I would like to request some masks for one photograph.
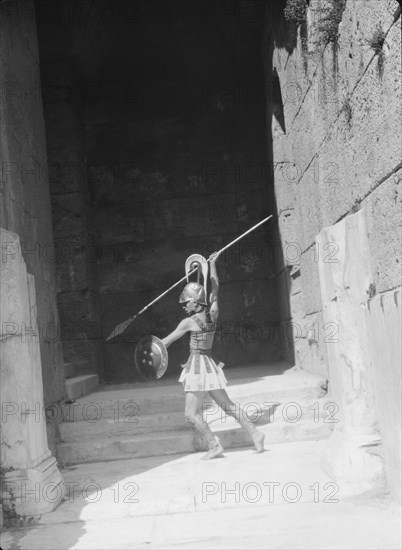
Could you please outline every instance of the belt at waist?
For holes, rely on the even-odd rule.
[[[190,366],[194,361],[194,374],[200,374],[200,355],[206,356],[212,359],[211,356],[211,349],[206,350],[200,349],[194,349],[190,348],[190,355],[186,365],[186,373],[190,372]],[[207,362],[206,367],[207,372],[210,373],[212,372],[209,362]]]
[[[191,349],[190,347],[190,353],[193,354],[210,355],[211,353],[211,349],[207,350],[197,349]]]

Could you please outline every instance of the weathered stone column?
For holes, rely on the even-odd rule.
[[[384,465],[390,494],[401,503],[402,475],[402,458],[401,454],[402,444],[401,437],[402,433],[401,418],[401,349],[400,336],[402,332],[401,297],[401,287],[376,296],[369,300],[366,312],[370,341],[370,348],[373,366],[376,408],[379,427],[383,443]]]
[[[328,243],[333,243],[337,252],[325,261],[319,262],[319,271],[325,327],[332,327],[331,338],[326,338],[329,366],[329,390],[333,399],[339,405],[338,422],[322,454],[322,468],[339,482],[367,482],[373,486],[383,481],[383,464],[379,454],[380,435],[377,428],[370,354],[365,312],[370,290],[373,284],[364,213],[361,209],[358,213],[347,217],[338,223],[321,231],[316,238],[319,250],[324,250]]]
[[[1,381],[0,392],[2,406],[1,425],[1,499],[5,516],[12,517],[38,515],[53,510],[64,496],[64,484],[55,459],[48,449],[38,328],[37,323],[34,277],[27,273],[25,262],[21,254],[20,242],[17,234],[0,228],[0,325],[1,329],[0,336]]]

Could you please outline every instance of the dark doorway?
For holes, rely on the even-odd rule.
[[[266,92],[262,54],[262,37],[265,2],[253,1],[114,1],[52,2],[37,0],[37,16],[55,237],[61,251],[58,257],[59,311],[63,328],[64,358],[76,374],[97,370],[103,382],[125,382],[137,380],[133,359],[135,343],[146,333],[162,337],[172,330],[183,314],[177,304],[180,289],[174,290],[140,317],[116,340],[106,344],[104,339],[116,325],[131,316],[184,275],[184,262],[191,253],[210,254],[273,211],[269,165],[266,161]],[[222,286],[220,328],[215,345],[215,356],[230,366],[260,363],[267,365],[278,356],[278,313],[273,261],[273,240],[269,224],[234,247],[220,260],[219,271]],[[171,347],[169,375],[177,376],[188,349],[184,339]]]

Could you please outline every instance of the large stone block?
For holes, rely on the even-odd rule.
[[[308,249],[314,241],[315,236],[323,225],[322,209],[321,204],[321,199],[318,193],[318,182],[315,174],[315,170],[320,170],[318,163],[315,168],[313,167],[305,173],[296,188],[296,212],[298,220],[298,226],[300,230],[298,241],[301,251]]]
[[[181,250],[173,248],[168,242],[157,241],[153,245],[151,249],[147,243],[136,243],[132,242],[118,243],[114,246],[102,247],[103,256],[99,263],[99,288],[101,293],[147,291],[154,290],[156,294],[166,289],[179,279],[184,276],[184,264],[186,259],[194,249]],[[163,268],[155,268],[163,265]]]
[[[295,351],[295,364],[302,369],[314,375],[322,377],[328,377],[328,367],[326,351],[324,345],[311,343],[305,338],[297,338],[294,345]]]
[[[67,248],[67,244],[63,242],[63,248],[58,241],[59,248],[56,249],[57,267],[57,286],[58,292],[73,292],[88,289],[97,292],[97,285],[94,279],[91,268],[95,266],[96,262],[96,255],[98,248],[94,245],[89,245],[78,248],[72,246]]]
[[[66,142],[70,145],[73,143],[77,143],[76,140],[80,133],[79,128],[81,128],[81,120],[77,111],[77,106],[70,102],[59,102],[54,104],[48,103],[45,106],[45,115],[46,133],[51,139],[49,145],[53,147],[62,147]],[[70,134],[71,130],[74,130],[74,138],[72,141],[67,139]],[[59,134],[60,143],[58,143],[56,134]],[[63,131],[56,132],[56,127]],[[69,134],[64,134],[65,129]],[[54,137],[56,141],[53,140]]]
[[[292,155],[283,154],[286,158],[286,160],[280,161],[281,155],[280,149],[281,145],[276,138],[274,142],[274,170],[275,192],[278,213],[295,208],[296,190],[297,183],[300,176],[297,168],[292,161]]]
[[[373,62],[359,83],[349,101],[349,116],[343,113],[334,126],[319,154],[320,160],[325,164],[332,161],[336,155],[336,162],[331,175],[319,179],[319,193],[322,198],[322,207],[324,223],[328,224],[333,223],[363,199],[383,178],[394,170],[400,162],[401,140],[397,138],[402,121],[399,106],[401,98],[401,59],[400,49],[384,59],[384,73],[381,79]],[[393,28],[391,32],[398,32]]]
[[[369,349],[369,338],[363,304],[366,303],[373,280],[371,270],[364,212],[360,211],[352,216],[347,217],[336,225],[321,231],[317,238],[319,244],[331,241],[340,243],[337,263],[320,263],[319,268],[325,324],[334,323],[338,330],[339,337],[327,345],[329,371],[333,398],[339,405],[339,421],[322,454],[322,466],[337,480],[347,482],[366,482],[375,488],[383,484],[383,466],[378,447],[380,441],[375,410],[374,388]]]
[[[362,202],[366,215],[371,262],[374,276],[375,291],[379,293],[397,287],[401,280],[402,254],[401,232],[396,230],[400,223],[402,211],[400,192],[402,177],[402,169],[393,174],[376,189]]]
[[[334,69],[333,51],[327,47],[322,55],[315,71],[311,84],[301,102],[295,119],[292,126],[288,128],[288,141],[291,140],[292,160],[296,165],[297,171],[294,183],[298,183],[307,169],[317,177],[317,170],[324,171],[324,166],[320,165],[319,159],[315,159],[316,154],[325,138],[329,129],[338,116],[343,104],[342,91],[339,87],[338,74]]]
[[[257,223],[268,214],[266,209],[267,199],[266,189],[262,188],[254,190],[251,194],[249,190],[236,193],[237,213],[239,224],[239,232],[245,231],[252,225]]]
[[[311,81],[317,61],[311,58],[301,45],[300,38],[300,34],[297,46],[290,55],[285,50],[279,49],[274,49],[273,60],[273,65],[278,74],[280,83],[281,97],[284,109],[286,130],[288,133],[302,104],[304,98],[311,85]]]
[[[191,197],[167,201],[153,202],[145,205],[145,213],[146,231],[148,239],[153,240],[179,235],[186,236],[205,234],[210,235],[216,233],[218,225],[225,233],[233,233],[237,231],[237,214],[235,198],[231,193],[219,195]]]
[[[299,124],[296,119],[303,116],[304,105],[309,104],[310,108],[316,107],[315,120],[319,125],[315,127],[316,137],[320,138],[321,121],[325,121],[324,126],[329,127],[334,117],[342,107],[345,97],[351,93],[373,59],[374,50],[371,44],[379,28],[386,34],[394,23],[394,15],[398,6],[396,1],[392,1],[387,5],[381,4],[374,0],[357,4],[347,3],[339,27],[339,36],[336,44],[325,43],[323,31],[329,23],[328,14],[323,3],[319,0],[311,0],[307,12],[307,44],[303,46],[299,31],[297,46],[288,57],[286,51],[278,49],[274,51],[273,62],[280,76],[285,113],[285,119],[288,133],[294,124],[298,124],[298,128],[303,128],[304,124]]]
[[[2,86],[2,100],[5,108],[3,112],[2,122],[20,136],[21,141],[25,147],[30,149],[36,157],[42,152],[46,141],[43,134],[44,126],[42,108],[39,69],[38,65],[32,62],[29,54],[20,52],[22,58],[14,62],[8,58],[1,60]]]
[[[145,241],[145,217],[144,208],[142,203],[137,203],[131,206],[130,213],[115,210],[97,209],[94,222],[95,226],[99,228],[99,239],[102,244],[137,243]]]
[[[7,319],[12,319],[17,331],[1,333],[1,403],[7,406],[1,420],[2,442],[2,471],[1,498],[6,515],[11,519],[19,516],[38,515],[51,510],[62,500],[64,492],[61,476],[47,446],[46,418],[43,395],[42,371],[38,329],[36,296],[33,276],[27,273],[19,245],[19,240],[16,234],[0,228],[1,248],[13,246],[15,252],[2,259],[0,266],[1,312],[1,327],[7,326]],[[58,492],[51,502],[43,495],[43,490],[50,481]]]
[[[292,320],[297,323],[305,317],[305,309],[303,297],[303,292],[298,292],[290,295],[290,306],[291,310]]]
[[[322,302],[319,283],[319,275],[318,266],[319,262],[323,262],[327,261],[328,252],[325,250],[320,251],[319,246],[316,244],[301,254],[300,261],[301,281],[301,285],[303,293],[303,300],[306,314],[310,314],[322,310]],[[328,246],[329,251],[332,252],[332,247]],[[327,247],[327,243],[323,246]],[[333,261],[336,261],[335,256]]]
[[[6,198],[13,201],[18,204],[21,203],[24,208],[24,191],[21,183],[22,151],[23,150],[20,138],[3,120],[0,120],[1,150],[1,188]],[[0,111],[3,119],[3,114],[5,111],[5,103],[0,103]]]
[[[280,319],[286,321],[291,318],[290,298],[291,290],[292,280],[290,276],[290,268],[286,268],[281,271],[277,277],[278,279],[277,285],[278,291],[278,307],[280,315]]]
[[[0,289],[1,317],[1,333],[4,338],[13,335],[22,335],[26,329],[31,328],[31,318],[29,308],[29,299],[27,282],[26,267],[25,263],[22,258],[20,242],[17,234],[0,228],[1,258],[1,285]],[[35,331],[37,327],[32,327]]]
[[[394,27],[393,32],[398,28],[398,22],[393,19],[398,8],[398,1],[390,0],[386,2],[379,2],[375,0],[369,0],[364,2],[355,3],[347,2],[340,29],[338,44],[337,66],[339,74],[340,84],[346,95],[351,93],[362,76],[370,63],[377,64],[378,58],[373,60],[375,51],[371,44],[375,39],[376,33],[388,33],[391,27]],[[396,47],[391,55],[399,52]]]
[[[299,262],[301,251],[299,240],[298,218],[294,209],[288,209],[281,212],[278,217],[278,221],[280,236],[284,253],[285,260],[289,266]]]
[[[219,151],[204,153],[201,158],[196,147],[187,155],[178,157],[172,172],[172,176],[168,186],[171,196],[187,194],[189,189],[199,193],[212,193],[233,192],[247,187],[248,190],[261,188],[266,182],[269,175],[269,165],[263,161],[263,152],[259,150],[230,151],[226,152]]]
[[[80,192],[63,195],[53,195],[52,199],[53,217],[53,226],[55,235],[57,239],[69,237],[72,235],[84,238],[87,234],[87,210],[85,202],[85,196]]]
[[[373,376],[375,391],[375,403],[380,431],[383,442],[385,467],[389,489],[392,495],[401,502],[401,367],[401,348],[400,344],[401,324],[401,289],[397,289],[373,298],[368,302],[366,313],[373,371]]]
[[[278,171],[281,176],[281,168],[282,166],[292,162],[293,156],[291,149],[291,141],[288,137],[288,135],[283,133],[279,134],[274,134],[272,131],[272,139],[269,143],[267,154],[270,158],[271,154],[272,154],[272,159],[270,167],[272,166],[272,172],[276,175]],[[275,178],[275,182],[277,181],[281,181],[281,178]],[[276,124],[274,120],[271,124]],[[272,153],[271,151],[271,146],[272,148]]]
[[[47,244],[53,240],[47,173],[46,142],[44,128],[37,40],[35,24],[34,2],[9,2],[1,4],[0,69],[2,84],[2,98],[0,102],[0,156],[2,167],[1,179],[2,220],[5,227],[19,235],[21,251],[29,272],[34,275],[36,285],[39,335],[42,360],[42,369],[44,386],[53,400],[62,398],[64,394],[64,385],[60,347],[55,344],[52,354],[46,353],[47,347],[43,327],[54,326],[59,328],[54,291],[54,266],[44,255]]]
[[[10,4],[2,6],[1,10],[2,24],[2,39],[0,43],[2,55],[6,58],[15,61],[19,60],[25,55],[29,55],[28,59],[33,63],[39,64],[39,54],[36,33],[35,14],[36,16],[35,4],[33,0],[28,0],[25,2],[13,2]]]
[[[256,280],[269,279],[274,276],[274,265],[275,253],[274,246],[265,240],[261,235],[255,234],[254,236],[251,234],[246,237],[222,253],[219,259],[219,276],[221,282]],[[279,249],[279,242],[277,247]]]
[[[399,114],[401,71],[400,36],[397,23],[392,24],[397,2],[392,2],[386,6],[370,1],[353,7],[348,3],[340,27],[339,49],[335,50],[328,45],[311,79],[311,83],[299,107],[297,116],[292,125],[288,125],[286,141],[280,138],[287,156],[292,149],[292,161],[296,163],[300,174],[296,187],[297,197],[303,229],[303,250],[312,244],[314,236],[324,224],[332,224],[353,207],[355,201],[360,201],[386,173],[390,173],[399,162],[400,140],[396,139],[401,122]],[[372,45],[375,34],[380,27],[386,36],[381,52],[376,56]],[[286,61],[286,72],[283,64],[284,78],[294,74],[295,68]],[[281,158],[281,146],[275,142],[274,149],[277,158]],[[358,66],[350,79],[350,67]],[[313,10],[320,8],[313,3],[309,6]],[[297,64],[303,64],[300,57]],[[356,37],[351,43],[350,36]],[[290,57],[296,59],[294,52]]]
[[[66,292],[58,295],[58,301],[60,313],[61,325],[61,332],[63,340],[69,339],[73,337],[81,337],[85,335],[89,332],[95,332],[99,330],[95,312],[96,302],[98,298],[97,294],[90,290],[84,289],[85,290],[74,292]]]
[[[76,142],[70,145],[65,136],[65,142],[63,146],[55,148],[53,143],[49,138],[48,151],[49,175],[49,186],[51,194],[75,193],[86,189],[88,175],[90,170],[82,153],[78,148]]]
[[[50,337],[47,334],[48,340],[41,342],[42,373],[44,384],[44,400],[46,404],[58,402],[66,397],[65,388],[65,376],[63,368],[56,368],[60,365],[64,365],[63,356],[63,349],[61,340],[60,331],[55,333],[57,336],[52,333]],[[54,441],[49,443],[50,445],[54,444]],[[52,432],[54,436],[56,432]]]
[[[95,338],[100,331],[99,327],[92,327],[88,332],[89,340],[82,335],[73,337],[63,341],[63,351],[64,361],[72,365],[73,367],[74,375],[80,375],[89,374],[101,371],[103,358],[101,356],[100,341],[90,338]]]

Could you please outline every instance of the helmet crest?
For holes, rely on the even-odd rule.
[[[193,254],[187,258],[185,265],[185,271],[187,280],[187,284],[184,288],[179,299],[180,303],[186,302],[192,300],[202,305],[207,305],[206,297],[207,293],[208,261],[201,255],[199,254]],[[197,270],[197,282],[189,282],[189,275],[194,268]],[[200,282],[201,274],[203,279],[203,286]]]

